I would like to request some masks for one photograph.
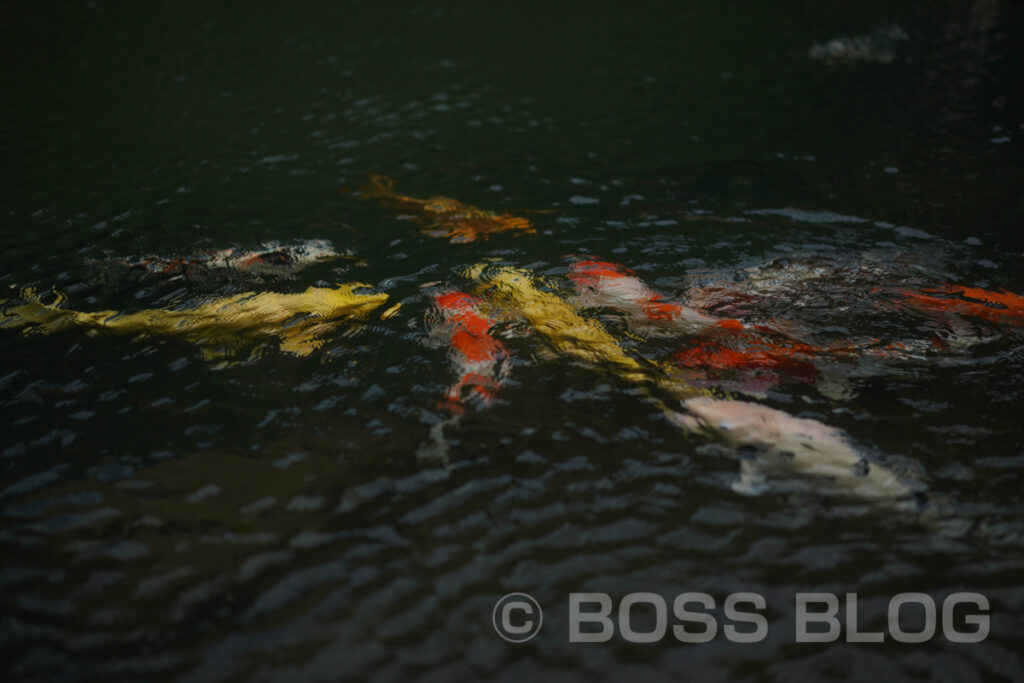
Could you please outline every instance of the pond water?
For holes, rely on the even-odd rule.
[[[1024,78],[1024,7],[1008,1],[885,3],[851,3],[303,3],[300,9],[235,2],[56,3],[4,9],[3,209],[0,227],[4,322],[1,331],[0,644],[8,680],[671,679],[1019,679],[1024,675],[1024,292]],[[893,473],[899,501],[850,491],[841,477],[766,465],[763,438],[736,441],[734,422],[709,418],[695,429],[680,400],[701,393],[768,407],[864,456],[849,471]],[[940,628],[923,643],[899,643],[886,628],[891,596],[924,592],[939,605],[953,592],[980,592],[989,602],[990,633],[981,643],[953,643]],[[659,595],[669,607],[668,634],[654,643],[630,642],[617,621],[607,642],[570,642],[570,593]],[[707,592],[724,628],[723,600],[738,591],[763,595],[767,634],[757,642],[680,643],[672,636],[674,596]],[[860,630],[886,633],[880,642],[796,642],[796,595],[856,593]],[[500,638],[491,619],[498,599],[513,591],[532,595],[545,613],[539,634],[522,644]],[[359,310],[319,319],[303,298],[353,283],[352,300],[384,294]],[[626,615],[637,633],[659,627],[650,601]],[[920,605],[905,608],[906,631],[923,630]],[[521,283],[493,296],[502,273]]]

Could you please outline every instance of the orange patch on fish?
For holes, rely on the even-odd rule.
[[[671,357],[675,363],[689,368],[700,369],[748,371],[769,370],[779,372],[801,381],[814,381],[819,375],[819,370],[807,359],[821,354],[820,348],[792,340],[778,342],[748,334],[741,334],[724,339],[698,339],[691,348],[676,353]],[[728,330],[737,328],[722,326]]]
[[[743,330],[745,326],[740,320],[732,318],[728,319],[723,319],[715,323],[715,326],[729,331],[738,332]]]
[[[1024,324],[1024,297],[1004,290],[999,293],[979,288],[954,285],[943,285],[938,287],[915,290],[903,289],[896,292],[912,301],[918,308],[925,310],[948,312],[971,317],[976,317],[994,323]]]
[[[634,277],[633,271],[621,265],[606,261],[584,260],[572,264],[568,277],[576,284],[583,287],[599,287],[602,280]]]
[[[473,363],[494,360],[505,353],[504,345],[489,334],[489,330],[494,323],[491,319],[484,317],[479,311],[480,300],[460,292],[451,292],[434,297],[434,302],[444,313],[446,318],[454,327],[450,343],[468,362]]]

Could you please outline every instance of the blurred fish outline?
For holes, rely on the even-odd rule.
[[[908,35],[898,25],[888,25],[878,28],[870,33],[851,37],[843,36],[832,39],[825,43],[816,43],[809,48],[808,55],[811,59],[820,60],[830,64],[838,62],[848,63],[871,62],[888,64],[895,60],[900,44],[908,40]]]
[[[311,239],[288,243],[268,241],[255,248],[231,247],[223,249],[202,250],[182,257],[148,255],[137,258],[107,258],[93,261],[92,266],[101,270],[104,275],[116,275],[134,272],[144,272],[164,276],[182,276],[192,278],[211,272],[224,271],[242,272],[258,276],[288,277],[316,263],[351,257],[350,252],[338,252],[329,240],[321,239]]]

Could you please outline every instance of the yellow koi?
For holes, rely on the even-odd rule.
[[[178,309],[149,309],[128,313],[111,310],[87,312],[60,307],[68,300],[59,292],[55,303],[45,304],[33,290],[23,290],[20,295],[27,303],[10,307],[3,311],[0,327],[27,327],[26,332],[51,333],[71,327],[81,327],[118,333],[181,336],[202,347],[216,346],[234,348],[249,340],[277,336],[282,351],[297,356],[308,355],[323,344],[322,336],[345,321],[363,318],[388,300],[384,293],[360,293],[367,285],[352,283],[330,288],[311,287],[300,293],[249,292],[212,300],[193,307]]]

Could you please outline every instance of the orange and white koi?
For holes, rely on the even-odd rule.
[[[482,406],[489,406],[496,397],[503,381],[507,375],[509,355],[505,346],[489,332],[496,322],[481,312],[482,300],[457,290],[431,296],[442,321],[432,332],[432,336],[441,334],[449,345],[450,355],[459,376],[457,381],[449,387],[442,405],[448,411],[458,414],[464,412],[466,402],[470,401]]]

